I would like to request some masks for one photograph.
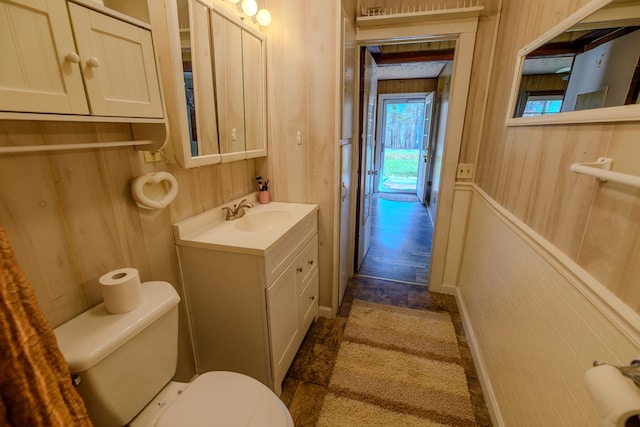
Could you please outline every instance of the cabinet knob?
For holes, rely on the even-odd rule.
[[[310,299],[310,300],[314,301],[316,297],[315,296],[311,296]]]
[[[301,273],[303,271],[303,267],[299,267],[298,266],[297,271]]]
[[[80,62],[80,58],[78,54],[75,52],[68,52],[65,56],[65,61],[72,63],[78,63]]]
[[[87,65],[90,67],[94,68],[98,68],[100,66],[100,62],[96,57],[92,57],[87,60]]]
[[[314,260],[309,260],[308,263],[309,265],[313,266],[314,262]]]

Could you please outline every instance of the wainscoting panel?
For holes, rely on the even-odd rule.
[[[638,325],[638,319],[633,311],[617,313],[598,306],[590,295],[596,290],[615,308],[617,298],[556,249],[560,256],[555,258],[553,246],[547,243],[550,252],[544,249],[544,239],[507,212],[475,186],[475,191],[471,205],[466,243],[459,283],[458,297],[469,338],[484,385],[487,401],[491,408],[497,425],[512,426],[599,426],[600,422],[583,379],[584,373],[596,360],[625,366],[640,353],[640,343],[636,336],[618,327],[615,322],[618,315]],[[579,277],[584,277],[589,283],[580,282]]]

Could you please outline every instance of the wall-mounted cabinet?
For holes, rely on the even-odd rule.
[[[146,0],[127,2],[114,1],[103,5],[87,0],[32,0],[0,0],[0,53],[4,59],[0,62],[0,119],[56,120],[73,121],[114,121],[164,125],[164,114]],[[163,137],[157,142],[158,148],[165,141]],[[156,135],[164,134],[155,130]]]
[[[155,32],[154,37],[158,47],[171,133],[170,137],[173,156],[180,165],[187,168],[262,156],[266,156],[266,95],[265,46],[264,37],[252,27],[243,22],[228,8],[216,2],[203,3],[197,0],[151,0]]]
[[[0,43],[3,59],[0,74],[0,109],[4,111],[128,117],[164,117],[155,63],[151,33],[148,28],[141,27],[78,4],[59,0],[36,2],[21,0],[2,0]]]

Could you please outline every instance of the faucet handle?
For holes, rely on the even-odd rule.
[[[238,209],[242,207],[246,207],[251,208],[254,206],[253,204],[247,201],[247,199],[242,199],[238,205]]]
[[[235,214],[234,212],[235,208],[235,206],[234,205],[234,209],[232,209],[228,207],[222,207],[223,212],[225,209],[226,211],[225,220],[229,220],[232,219]]]

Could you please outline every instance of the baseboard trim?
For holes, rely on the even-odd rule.
[[[485,402],[489,411],[493,426],[498,427],[504,427],[505,424],[502,418],[496,396],[493,390],[492,384],[486,368],[482,354],[479,348],[478,342],[468,315],[467,309],[459,289],[456,287],[453,294],[455,295],[457,304],[460,311],[466,338],[471,352],[476,372],[478,375]]]
[[[456,295],[459,288],[455,285],[449,284],[442,284],[440,288],[439,293],[445,294],[448,295]]]
[[[334,317],[332,315],[332,311],[331,307],[321,306],[319,306],[318,313],[319,317],[328,318],[330,319]]]

